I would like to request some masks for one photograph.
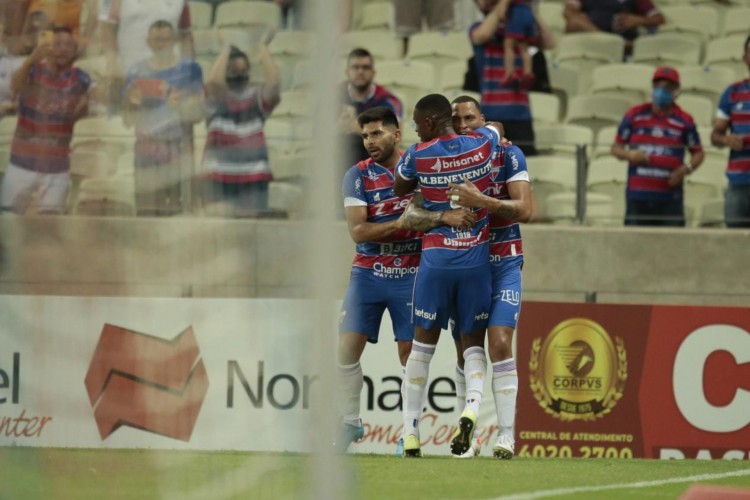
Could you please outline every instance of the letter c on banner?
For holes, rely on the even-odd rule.
[[[750,424],[750,391],[738,388],[732,401],[727,406],[713,406],[706,398],[703,391],[704,368],[707,358],[715,351],[727,351],[734,357],[738,365],[750,362],[750,333],[738,327],[729,325],[710,325],[699,328],[686,337],[676,354],[673,373],[673,390],[677,405],[685,419],[697,428],[705,431],[727,433],[737,431]]]

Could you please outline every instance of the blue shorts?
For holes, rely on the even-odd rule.
[[[450,317],[456,319],[458,329],[462,334],[486,329],[490,310],[492,285],[489,261],[487,264],[471,268],[449,269],[437,269],[424,265],[420,265],[415,284],[413,318],[415,324],[428,330],[438,326],[443,329],[447,328]]]
[[[352,272],[349,287],[342,306],[339,329],[339,333],[352,332],[366,335],[368,342],[377,343],[383,313],[387,309],[391,318],[395,341],[413,341],[414,335],[414,329],[411,322],[412,300],[414,281],[412,276],[396,279],[385,279],[377,278],[366,272]]]
[[[509,267],[492,266],[492,304],[488,326],[507,326],[515,329],[517,324],[521,306],[522,285],[521,270],[523,261],[521,260],[515,264]]]
[[[505,29],[505,36],[517,40],[530,43],[535,42],[538,38],[537,26],[530,5],[514,4],[509,6],[507,17],[508,17]]]

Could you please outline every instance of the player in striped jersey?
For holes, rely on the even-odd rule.
[[[451,316],[456,317],[463,341],[466,378],[466,406],[459,421],[459,433],[450,441],[453,455],[463,455],[471,446],[478,408],[482,397],[486,367],[484,335],[489,317],[491,285],[489,263],[489,231],[486,210],[478,210],[476,223],[468,230],[440,226],[427,232],[423,239],[423,251],[413,295],[413,316],[415,335],[412,351],[407,361],[404,415],[404,456],[421,457],[418,423],[421,417],[423,400],[431,362],[441,330],[447,327]],[[459,136],[453,129],[450,103],[443,95],[431,94],[420,99],[415,106],[413,117],[421,142],[410,147],[399,162],[394,191],[403,196],[421,186],[424,209],[434,212],[460,207],[447,198],[448,183],[471,179],[483,190],[489,187],[492,153],[500,138],[498,129],[494,127],[479,128],[477,132]]]
[[[729,161],[726,173],[729,183],[725,201],[725,219],[727,227],[750,227],[750,78],[731,85],[725,90],[720,98],[714,127],[711,137],[712,143],[717,147],[730,147]],[[750,70],[750,38],[748,36],[743,47],[744,54],[743,59]]]
[[[651,102],[638,105],[628,110],[619,126],[615,142],[611,149],[613,156],[629,162],[626,212],[625,225],[664,226],[685,226],[683,199],[683,179],[703,163],[704,155],[693,117],[674,103],[680,87],[679,73],[671,67],[662,66],[656,69],[652,79],[653,87]],[[685,161],[685,148],[691,153],[690,161]]]
[[[492,452],[496,457],[508,459],[514,456],[514,425],[518,377],[511,347],[521,307],[521,271],[523,264],[523,250],[518,222],[527,222],[531,216],[531,195],[528,172],[524,155],[518,147],[502,142],[493,153],[491,185],[487,195],[481,193],[474,184],[468,181],[461,184],[451,183],[449,192],[452,200],[459,205],[488,210],[490,219],[490,254],[492,277],[492,302],[488,327],[488,348],[493,373],[492,386],[494,395],[498,427],[498,436]],[[485,119],[476,100],[468,96],[460,96],[452,102],[454,130],[462,134],[467,134],[485,125]]]
[[[349,169],[343,181],[344,202],[350,235],[357,245],[349,286],[341,312],[338,356],[342,421],[335,445],[337,450],[344,452],[351,443],[364,435],[360,414],[360,395],[363,385],[363,374],[360,359],[367,342],[376,343],[383,313],[387,308],[391,317],[401,365],[405,364],[412,348],[413,330],[411,323],[412,291],[421,253],[421,232],[404,230],[402,216],[413,195],[397,196],[394,192],[394,169],[401,156],[398,146],[401,137],[396,116],[390,108],[376,107],[359,114],[358,120],[364,145],[370,155],[369,159],[358,163]],[[463,209],[452,209],[441,212],[431,212],[422,218],[423,228],[430,229],[445,224],[461,228],[470,227],[476,219],[471,212]]]

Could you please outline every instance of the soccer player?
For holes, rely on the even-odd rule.
[[[532,212],[530,184],[525,158],[519,147],[502,143],[495,151],[492,161],[492,171],[489,195],[483,195],[470,180],[461,184],[451,183],[449,194],[452,201],[463,206],[488,210],[490,220],[490,257],[492,276],[492,303],[487,333],[489,354],[493,374],[492,383],[497,417],[498,435],[493,450],[494,457],[509,459],[514,456],[514,426],[518,377],[511,346],[520,311],[521,301],[521,271],[523,264],[523,254],[521,237],[518,222],[528,222]],[[454,129],[461,134],[467,134],[485,125],[485,119],[476,100],[468,96],[459,96],[452,103]]]
[[[360,395],[363,385],[363,374],[360,359],[367,342],[376,343],[383,313],[387,308],[391,317],[401,366],[405,364],[411,350],[413,335],[411,320],[412,291],[421,253],[421,233],[404,230],[402,216],[412,196],[396,196],[393,189],[395,168],[401,156],[398,146],[401,136],[396,116],[390,108],[376,107],[363,112],[358,118],[362,139],[370,158],[351,167],[344,178],[343,185],[344,202],[350,235],[357,244],[349,288],[341,310],[338,356],[341,405],[343,416],[335,446],[341,452],[365,434],[360,415]],[[464,208],[430,212],[423,222],[428,230],[446,223],[461,228],[471,227],[475,220],[474,214]]]
[[[421,457],[418,425],[429,373],[429,365],[434,353],[441,329],[446,328],[450,317],[456,318],[464,347],[464,370],[466,374],[466,406],[459,420],[457,432],[451,440],[451,450],[454,455],[463,455],[471,446],[487,365],[484,348],[484,334],[489,316],[491,287],[489,263],[489,234],[486,210],[478,210],[476,223],[468,230],[442,226],[427,231],[423,239],[423,251],[413,295],[414,343],[406,364],[404,419],[404,456]],[[452,128],[451,104],[443,95],[431,94],[420,99],[415,106],[413,117],[421,142],[409,148],[399,163],[394,189],[397,195],[404,196],[420,186],[425,210],[437,212],[459,207],[447,198],[449,182],[459,182],[464,179],[473,180],[482,191],[489,187],[492,154],[500,138],[498,129],[489,127],[477,129],[477,133],[460,136]]]

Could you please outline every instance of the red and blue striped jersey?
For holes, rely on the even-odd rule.
[[[423,208],[432,211],[442,211],[461,207],[450,200],[447,192],[450,182],[460,183],[467,179],[472,181],[485,194],[490,186],[491,159],[499,140],[497,130],[487,127],[465,135],[453,134],[439,137],[427,142],[418,143],[410,147],[401,159],[397,168],[399,175],[407,180],[417,179],[424,199]],[[441,226],[428,231],[423,238],[423,262],[433,268],[469,268],[487,264],[489,257],[489,230],[487,210],[477,210],[477,220],[473,227],[467,230]]]
[[[499,27],[493,39],[482,45],[473,45],[476,67],[480,83],[482,111],[488,121],[531,121],[532,118],[527,90],[507,88],[502,85],[505,75],[503,37],[504,39],[504,27]],[[522,74],[522,60],[518,54],[514,62],[515,71]],[[481,23],[475,23],[470,27],[469,34],[471,40],[471,34]]]
[[[11,163],[25,169],[43,173],[61,173],[70,171],[70,147],[76,115],[85,114],[85,110],[77,110],[82,99],[88,92],[92,82],[89,75],[78,68],[70,67],[56,74],[51,71],[46,62],[33,65],[29,70],[28,81],[19,96],[17,125],[11,148]]]
[[[349,92],[348,85],[345,81],[341,86],[342,103],[355,107],[357,115],[369,109],[382,106],[387,107],[392,110],[400,122],[403,117],[402,103],[399,99],[384,87],[376,84],[372,85],[370,93],[366,99],[361,101],[355,101]]]
[[[750,185],[750,80],[745,80],[731,85],[721,95],[718,106],[717,117],[729,121],[731,133],[743,136],[743,149],[739,151],[730,150],[729,159],[726,174],[731,185]]]
[[[649,158],[649,165],[639,165],[629,164],[628,176],[627,199],[659,201],[678,200],[683,199],[683,188],[681,184],[670,188],[668,181],[670,174],[683,165],[686,147],[692,154],[702,151],[699,135],[692,117],[675,104],[669,114],[656,114],[651,103],[644,103],[628,110],[619,126],[615,140],[616,144],[629,145],[631,149],[643,151]]]
[[[487,195],[499,200],[511,200],[507,187],[509,183],[521,181],[529,182],[529,176],[525,156],[516,145],[498,146],[493,156],[490,186]],[[522,242],[519,224],[512,220],[506,219],[499,215],[491,213],[489,222],[490,228],[490,258],[493,266],[515,265],[523,260]]]
[[[367,222],[380,223],[391,221],[400,217],[412,199],[412,194],[402,197],[397,197],[393,189],[395,179],[394,172],[378,164],[370,158],[356,164],[347,171],[343,183],[344,207],[367,206]],[[419,265],[421,252],[421,233],[401,229],[382,241],[360,243],[356,244],[356,253],[353,263],[353,272],[369,272],[375,277],[386,279],[413,278]]]

